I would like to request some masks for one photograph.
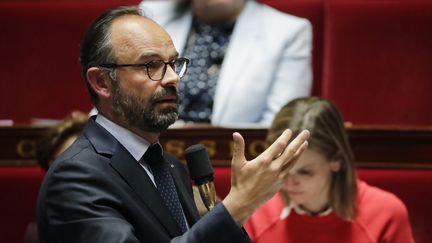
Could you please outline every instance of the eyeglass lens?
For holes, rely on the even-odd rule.
[[[181,58],[174,61],[167,63],[161,60],[153,61],[147,64],[147,71],[150,78],[154,80],[159,80],[163,79],[167,69],[167,65],[170,65],[173,70],[178,74],[180,78],[183,77],[186,71],[187,67],[187,61]]]

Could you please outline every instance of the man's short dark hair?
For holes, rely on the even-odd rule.
[[[136,6],[119,6],[111,9],[105,12],[96,19],[91,25],[86,32],[80,46],[80,63],[85,82],[93,105],[97,106],[99,100],[97,95],[88,82],[86,74],[88,69],[92,67],[96,67],[103,63],[115,63],[115,54],[113,51],[111,43],[110,28],[112,23],[116,18],[127,15],[137,15],[142,16],[140,9]]]

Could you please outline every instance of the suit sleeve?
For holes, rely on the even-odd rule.
[[[171,239],[159,225],[154,223],[153,216],[142,214],[142,217],[150,217],[145,220],[146,235],[137,236],[136,223],[130,213],[125,211],[124,199],[117,195],[125,195],[123,191],[127,186],[121,187],[117,184],[122,180],[113,179],[114,174],[110,174],[99,167],[95,167],[88,163],[78,162],[74,160],[66,160],[53,166],[46,176],[47,177],[42,186],[38,203],[37,215],[39,232],[43,242],[49,243],[53,242],[72,243],[124,243],[153,242],[157,238],[159,242],[193,243],[212,242],[250,242],[248,237],[241,227],[237,226],[228,212],[221,204],[192,226],[189,231],[180,236]]]
[[[116,207],[120,203],[119,199],[114,197],[112,192],[110,191],[113,187],[107,179],[108,175],[104,175],[93,167],[89,166],[78,166],[77,163],[68,161],[63,165],[59,165],[47,174],[40,192],[38,204],[37,216],[39,232],[42,242],[53,242],[76,243],[93,242],[120,243],[125,242],[138,243],[139,241],[134,234],[134,229],[131,224],[127,221]]]
[[[220,203],[190,228],[190,230],[181,236],[175,238],[171,240],[171,243],[213,242],[216,243],[221,242],[232,243],[251,242],[245,230],[237,225],[236,224],[229,213],[223,205],[224,204]]]
[[[222,242],[238,243],[245,242],[250,242],[249,237],[244,229],[238,226],[222,203],[219,204],[205,215],[192,226],[189,231],[182,235],[171,240],[172,243],[208,242],[213,242],[217,243]],[[185,186],[188,190],[189,196],[193,198],[193,194],[191,186],[189,173],[186,167],[176,158],[166,153],[167,158],[171,161],[177,164],[176,168],[181,168],[179,174],[185,184]]]

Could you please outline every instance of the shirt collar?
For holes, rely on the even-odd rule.
[[[96,122],[106,129],[110,133],[119,141],[137,161],[139,161],[147,150],[151,144],[145,139],[141,137],[129,130],[113,122],[104,116],[99,113],[96,118]]]
[[[307,215],[311,216],[311,214],[305,210],[300,207],[296,204],[294,202],[290,201],[290,204],[282,209],[281,215],[280,216],[280,220],[283,220],[287,218],[291,212],[291,210],[295,210],[296,213],[300,215]],[[331,213],[332,212],[332,208],[331,207],[329,208],[323,212],[320,213],[314,216],[320,217],[325,216]]]

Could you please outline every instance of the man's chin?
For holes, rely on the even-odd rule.
[[[159,116],[170,116],[173,114],[178,114],[178,106],[177,104],[167,103],[161,103],[163,104],[158,104],[158,105],[154,107],[154,112]]]
[[[158,103],[154,108],[154,112],[159,116],[170,116],[174,114],[178,114],[178,105],[177,103],[165,102],[163,103]]]
[[[170,126],[175,123],[175,122],[178,118],[178,114],[177,109],[173,110],[175,111],[167,112],[167,110],[164,110],[164,112],[157,114],[157,118],[155,122],[154,121],[155,126],[153,126],[159,128],[156,130],[165,130]]]
[[[173,117],[164,117],[164,119],[157,122],[158,123],[151,126],[147,127],[148,128],[144,130],[147,130],[151,132],[157,132],[159,133],[164,131],[168,129],[168,127],[172,125],[177,120],[177,116]]]

